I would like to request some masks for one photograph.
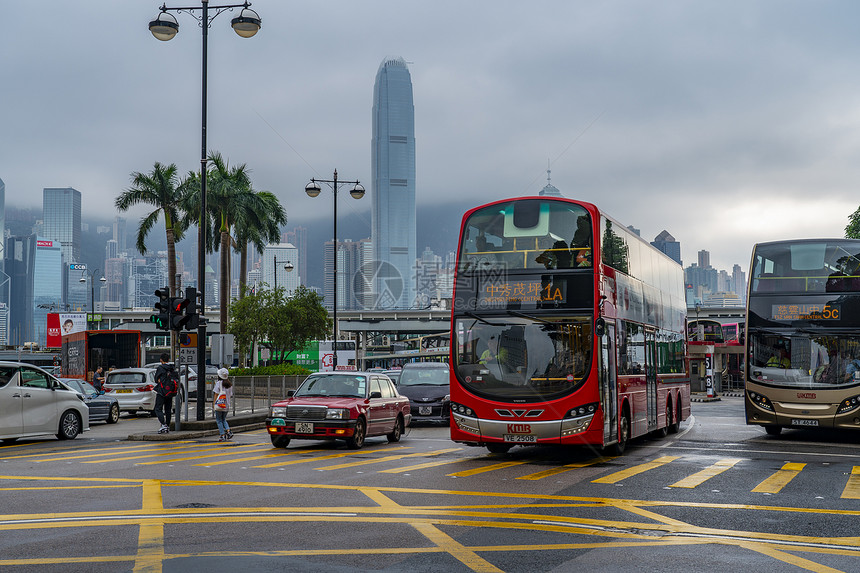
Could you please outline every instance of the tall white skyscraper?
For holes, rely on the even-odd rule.
[[[378,70],[374,86],[372,117],[372,241],[374,252],[373,291],[369,298],[375,308],[410,308],[414,303],[416,294],[415,281],[415,264],[417,255],[414,112],[411,77],[404,58],[385,58]]]
[[[261,269],[263,282],[267,283],[270,288],[284,288],[287,296],[291,296],[301,283],[301,278],[298,270],[299,264],[298,251],[296,247],[289,243],[267,244],[263,251]],[[287,266],[292,270],[287,270]]]

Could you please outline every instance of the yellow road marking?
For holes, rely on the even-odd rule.
[[[760,483],[751,491],[754,493],[778,493],[793,479],[803,470],[806,465],[805,463],[785,463],[782,468]]]
[[[117,447],[109,452],[105,452],[106,447],[90,448],[76,450],[72,456],[68,456],[69,450],[45,452],[37,454],[26,454],[14,456],[7,456],[0,459],[7,460],[42,457],[43,456],[54,456],[61,453],[65,455],[64,457],[52,458],[35,461],[60,461],[85,457],[94,457],[114,455],[118,453],[126,453],[143,450],[157,450],[162,449],[166,446],[145,444],[147,445],[125,446]],[[175,445],[167,446],[173,448],[188,447],[188,441],[183,441]],[[92,454],[87,454],[87,452],[97,452]]]
[[[164,522],[155,518],[150,518],[141,523],[139,530],[138,550],[134,568],[134,573],[160,573],[165,555],[164,550]],[[144,480],[143,485],[142,510],[150,514],[161,514],[164,509],[160,483],[156,480]]]
[[[462,462],[462,459],[457,459],[455,460],[439,460],[422,463],[403,467],[384,470],[381,470],[377,473],[400,473],[444,465]]]
[[[628,478],[662,466],[678,459],[678,456],[663,456],[652,461],[637,465],[608,475],[591,481],[593,483],[614,484]]]
[[[362,460],[318,468],[318,470],[331,470],[342,469],[359,466],[401,459],[405,458],[434,456],[461,450],[463,448],[446,448],[448,449],[437,450],[426,452],[421,452],[406,454],[399,454],[364,460]]]
[[[248,445],[232,446],[218,453],[190,456],[145,462],[140,462],[135,464],[136,466],[145,465],[152,465],[211,458],[227,456],[233,456],[240,454],[269,450],[269,447],[262,447],[252,444],[246,444]],[[231,464],[234,461],[230,460]]]
[[[325,450],[312,449],[314,450],[279,450],[275,453],[237,458],[234,458],[226,460],[209,462],[194,464],[196,466],[203,466],[208,467],[257,460],[298,454],[303,453],[313,453]]]
[[[575,469],[586,467],[600,463],[604,463],[616,459],[613,457],[607,458],[599,457],[588,461],[569,464],[559,467],[553,468],[515,478],[521,480],[537,480],[556,475]]]
[[[269,464],[252,466],[254,468],[263,468],[280,467],[286,465],[290,465],[302,463],[309,463],[323,460],[332,459],[356,455],[361,453],[384,452],[400,449],[409,449],[409,446],[399,446],[395,447],[375,450],[366,450],[362,451],[358,450],[316,457],[311,457],[304,459],[297,459]]]
[[[844,573],[840,570],[836,569],[817,563],[807,559],[781,551],[775,548],[771,544],[750,542],[748,543],[740,543],[739,546],[771,557],[797,567],[818,573]],[[794,548],[786,547],[784,549],[790,550]]]
[[[447,474],[447,476],[458,477],[467,477],[487,472],[525,464],[529,462],[523,461],[510,461],[508,462],[504,462],[478,468]]]
[[[854,466],[841,496],[841,498],[850,499],[860,499],[860,466]]]
[[[223,451],[223,446],[208,444],[201,444],[194,449],[191,449],[183,451],[171,451],[159,453],[152,453],[140,455],[128,456],[114,458],[107,460],[93,460],[83,461],[80,463],[89,464],[93,464],[110,463],[116,461],[123,461],[146,458],[168,456],[179,454],[192,454],[209,451]]]
[[[713,477],[722,473],[731,468],[742,460],[734,458],[730,458],[721,460],[710,466],[675,483],[670,485],[670,487],[685,488],[695,488]]]
[[[459,543],[433,525],[428,523],[413,523],[412,526],[438,546],[444,551],[450,554],[472,570],[480,572],[500,572],[502,571],[481,557],[474,551]]]

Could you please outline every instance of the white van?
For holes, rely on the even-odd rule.
[[[42,369],[26,363],[0,361],[0,441],[9,442],[22,438],[55,435],[60,439],[73,439],[80,433],[89,429],[89,410],[79,394]]]

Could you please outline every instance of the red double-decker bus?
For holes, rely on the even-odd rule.
[[[622,453],[630,439],[651,432],[660,435],[675,431],[690,412],[690,389],[685,347],[686,310],[682,267],[592,204],[560,198],[529,197],[499,201],[471,210],[464,215],[460,235],[452,319],[451,348],[451,437],[455,441],[487,448],[501,454],[517,444],[565,444],[592,445]]]

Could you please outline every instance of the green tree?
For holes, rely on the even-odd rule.
[[[849,216],[849,222],[845,229],[845,237],[853,239],[860,239],[860,208],[859,208]]]
[[[246,287],[244,296],[232,303],[230,311],[231,319],[227,330],[236,337],[237,344],[242,350],[252,351],[255,343],[269,349],[275,362],[280,363],[291,352],[305,347],[310,341],[325,338],[332,326],[326,310],[321,303],[323,297],[301,285],[290,298],[285,297],[285,288],[280,287],[276,289],[262,288],[254,292]]]
[[[147,253],[146,238],[158,219],[163,215],[168,249],[168,279],[171,293],[176,293],[176,258],[175,243],[182,239],[188,227],[185,209],[185,188],[178,178],[176,164],[164,165],[156,161],[150,173],[133,172],[131,176],[132,186],[120,194],[115,201],[115,207],[123,213],[133,206],[140,204],[149,205],[155,208],[141,219],[138,229],[136,247],[141,254]]]

